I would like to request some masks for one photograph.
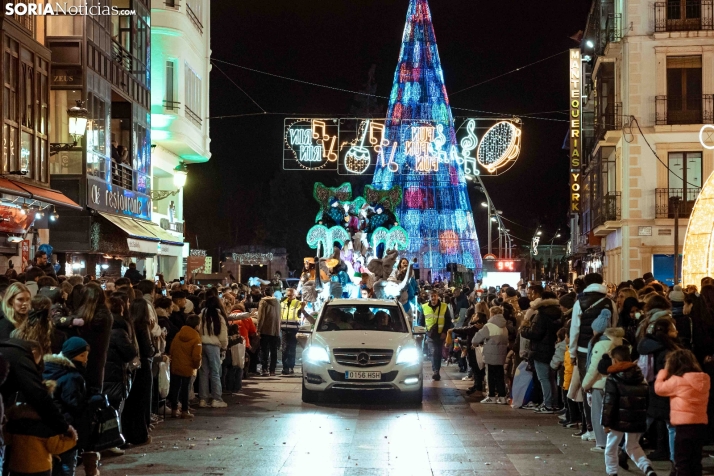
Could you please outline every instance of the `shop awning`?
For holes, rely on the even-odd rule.
[[[5,178],[0,178],[0,192],[15,195],[21,197],[39,201],[52,205],[71,208],[77,210],[83,210],[83,207],[67,197],[62,193],[58,191]]]
[[[162,243],[179,246],[183,246],[183,241],[179,238],[171,234],[162,228],[157,224],[153,222],[149,222],[142,220],[134,220],[141,224],[141,226],[147,229],[152,234],[158,237]]]
[[[101,216],[105,218],[122,230],[128,235],[134,238],[156,242],[160,240],[160,238],[153,234],[139,223],[139,222],[129,217],[126,217],[99,212]]]

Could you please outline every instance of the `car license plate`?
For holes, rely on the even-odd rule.
[[[345,371],[345,378],[348,380],[381,380],[381,371]]]

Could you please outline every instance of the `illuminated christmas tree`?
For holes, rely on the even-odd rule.
[[[398,220],[410,235],[409,256],[418,258],[421,269],[432,269],[432,275],[442,272],[448,263],[459,263],[470,269],[480,269],[482,260],[462,166],[451,159],[458,150],[453,119],[445,86],[430,11],[427,0],[410,0],[399,61],[395,74],[385,125],[385,146],[372,182],[376,188],[386,190],[397,184],[402,187],[404,198],[397,211]]]

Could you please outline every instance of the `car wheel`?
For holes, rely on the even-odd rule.
[[[315,391],[310,390],[306,388],[304,380],[303,379],[302,386],[302,401],[305,403],[316,403],[319,398],[319,393]]]
[[[406,403],[416,405],[421,405],[423,397],[423,380],[420,385],[418,390],[409,392],[403,392],[403,401]]]

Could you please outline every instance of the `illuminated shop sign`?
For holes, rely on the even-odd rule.
[[[141,219],[150,220],[150,199],[147,195],[132,191],[123,188],[92,177],[88,177],[88,192],[87,207],[98,210]]]
[[[283,147],[283,170],[315,170],[334,171],[342,175],[371,175],[384,169],[396,174],[427,174],[439,172],[440,167],[454,165],[460,166],[467,177],[484,173],[495,175],[509,169],[519,156],[521,149],[521,121],[517,118],[503,121],[467,118],[457,120],[456,137],[447,137],[448,126],[439,122],[414,119],[402,120],[343,118],[287,118],[284,124]],[[479,141],[477,129],[484,131]]]
[[[569,85],[570,119],[569,152],[569,160],[570,178],[569,182],[570,204],[570,213],[577,215],[580,211],[581,169],[582,146],[581,137],[581,63],[580,49],[570,49]]]

